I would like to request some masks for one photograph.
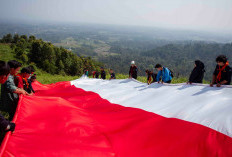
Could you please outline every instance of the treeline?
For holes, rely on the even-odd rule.
[[[31,36],[21,35],[16,34],[13,36],[10,34],[6,34],[0,41],[2,43],[7,43],[11,44],[11,47],[14,53],[15,53],[15,57],[25,64],[33,64],[37,67],[47,72],[52,74],[73,75],[79,75],[83,74],[84,69],[87,69],[91,71],[94,70],[99,70],[102,64],[91,59],[91,57],[86,57],[78,56],[72,52],[61,47],[57,47],[53,45],[49,42],[46,42],[41,39],[36,39],[36,37],[32,35]]]
[[[139,69],[139,75],[145,75],[145,70],[147,69],[154,70],[155,64],[160,63],[165,66],[170,68],[174,73],[175,77],[181,76],[182,77],[189,77],[189,75],[194,66],[194,61],[198,59],[204,62],[206,67],[205,79],[209,81],[211,80],[213,71],[216,65],[215,58],[219,55],[224,54],[229,58],[229,62],[232,63],[232,43],[224,44],[215,43],[197,42],[186,42],[179,44],[169,44],[162,46],[156,48],[151,50],[146,51],[139,50],[139,53],[137,48],[132,47],[130,48],[126,48],[114,45],[111,49],[114,53],[118,53],[118,55],[112,56],[103,56],[99,57],[99,61],[103,62],[108,66],[112,68],[117,72],[126,74],[128,73],[131,60],[135,61]]]

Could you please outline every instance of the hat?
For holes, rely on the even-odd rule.
[[[135,62],[135,61],[131,61],[131,65],[136,63]]]

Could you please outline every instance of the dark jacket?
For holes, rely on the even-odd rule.
[[[5,130],[9,124],[10,122],[7,120],[0,114],[0,129],[2,132],[5,131]]]
[[[157,74],[154,73],[150,71],[148,72],[147,81],[148,81],[152,79],[154,79],[150,82],[152,83],[157,81],[156,80]]]
[[[100,72],[96,71],[95,76],[95,78],[99,78],[99,73]]]
[[[33,89],[31,80],[29,79],[28,78],[29,89],[28,89],[30,94],[31,92],[35,93],[34,89]]]
[[[224,81],[225,80],[228,82],[224,85],[230,85],[231,81],[231,68],[232,67],[228,66],[222,71],[221,75],[221,79],[220,82]],[[215,74],[216,78],[219,72],[219,66],[217,65],[213,74],[214,76]],[[214,82],[215,85],[217,82]]]
[[[106,74],[104,70],[102,71],[101,72],[101,79],[106,79]]]
[[[198,61],[195,61],[196,66],[192,71],[189,78],[189,82],[194,83],[202,83],[205,71],[204,67],[205,69],[204,63],[200,62],[202,61],[196,60]]]
[[[14,93],[14,92],[17,88],[14,82],[14,76],[10,75],[5,83],[1,85],[1,105],[3,106],[1,106],[4,111],[8,112],[10,117],[9,116],[9,120],[12,120],[17,107],[18,102],[19,98],[18,94]]]
[[[130,66],[129,75],[129,77],[131,77],[135,79],[137,79],[137,72],[138,70],[136,66],[132,67],[133,66]]]
[[[115,73],[111,73],[110,76],[111,74],[111,79],[116,79]]]

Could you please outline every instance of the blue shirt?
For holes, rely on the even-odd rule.
[[[164,67],[163,66],[163,70],[160,70],[158,73],[156,78],[157,82],[160,81],[160,77],[162,77],[162,81],[164,82],[168,82],[168,81],[172,80],[171,73],[169,69]]]

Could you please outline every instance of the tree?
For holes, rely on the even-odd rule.
[[[1,41],[3,43],[12,43],[13,41],[12,35],[10,34],[8,34],[4,36],[3,37]]]

